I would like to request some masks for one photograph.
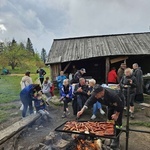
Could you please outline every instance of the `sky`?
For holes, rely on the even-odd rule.
[[[28,37],[30,38],[33,45],[34,49],[40,53],[41,49],[45,48],[48,54],[52,44],[53,39],[73,37],[83,36],[100,35],[114,34],[125,33],[146,32],[150,32],[150,0],[0,0],[0,41],[6,42],[10,41],[14,38],[17,42],[21,42],[26,43]]]

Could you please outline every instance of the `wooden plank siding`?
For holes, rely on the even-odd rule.
[[[66,62],[79,60],[97,57],[109,56],[138,55],[150,55],[150,32],[145,32],[147,33],[134,33],[128,34],[108,35],[100,36],[80,37],[73,38],[59,39],[55,39],[53,42],[46,64],[50,64],[61,63]]]

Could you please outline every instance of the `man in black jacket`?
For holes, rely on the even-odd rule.
[[[116,133],[117,139],[114,139],[111,144],[111,147],[114,148],[118,148],[119,146],[119,137],[120,129],[122,126],[122,116],[124,105],[124,98],[122,94],[118,92],[116,92],[110,89],[105,89],[99,85],[96,85],[93,92],[92,93],[91,97],[88,99],[82,109],[77,113],[77,117],[80,117],[83,113],[88,107],[93,105],[94,103],[98,101],[107,106],[108,106],[108,120],[113,120],[115,121],[116,129]]]
[[[82,78],[83,74],[87,73],[86,72],[85,68],[81,68],[81,69],[77,71],[74,75],[73,79],[72,79],[71,83],[79,83],[79,79]]]
[[[133,67],[133,74],[135,77],[137,82],[136,93],[135,97],[135,101],[138,102],[142,103],[144,101],[143,92],[143,73],[141,69],[136,62],[135,64],[134,62]]]
[[[88,91],[88,86],[87,86],[84,78],[80,78],[79,81],[79,83],[75,85],[74,94],[73,92],[74,97],[73,104],[74,115],[78,114],[77,113],[77,111],[81,110],[81,109],[85,103],[88,97],[87,93]]]
[[[46,71],[40,67],[39,68],[36,72],[37,73],[39,73],[39,77],[41,85],[43,84],[44,79],[44,75],[46,75]]]

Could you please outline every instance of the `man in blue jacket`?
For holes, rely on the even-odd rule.
[[[56,79],[57,81],[58,87],[60,95],[61,95],[61,87],[63,86],[63,82],[66,78],[67,80],[66,76],[65,76],[63,71],[60,71],[60,75],[59,76],[58,75]]]

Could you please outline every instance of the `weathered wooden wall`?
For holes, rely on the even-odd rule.
[[[56,78],[59,74],[61,70],[61,64],[52,64],[51,66],[50,64],[51,73],[52,81],[56,81]]]

